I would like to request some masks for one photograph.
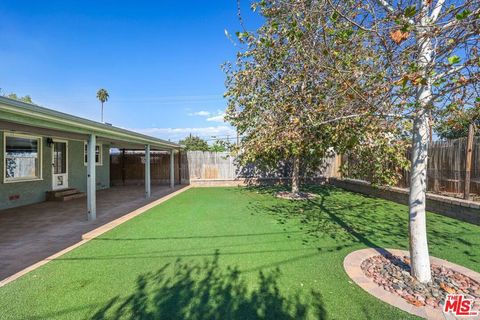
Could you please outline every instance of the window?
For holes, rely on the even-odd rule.
[[[96,145],[95,152],[95,162],[97,166],[101,166],[102,164],[102,146],[100,145]],[[88,161],[87,152],[88,145],[86,142],[84,145],[84,162],[86,166]]]
[[[41,153],[42,139],[39,137],[35,137],[23,135],[5,133],[4,148],[5,161],[4,180],[6,182],[38,180],[42,179],[41,172]]]

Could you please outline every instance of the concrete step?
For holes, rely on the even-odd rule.
[[[47,200],[50,201],[66,201],[74,199],[81,198],[86,196],[86,194],[79,191],[78,189],[74,188],[65,188],[67,189],[62,189],[58,190],[50,191],[47,192]]]
[[[75,199],[82,198],[86,197],[86,193],[82,192],[78,192],[78,193],[68,195],[60,197],[58,200],[59,201],[67,201]]]

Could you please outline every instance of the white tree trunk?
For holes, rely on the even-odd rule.
[[[424,110],[418,113],[414,121],[412,155],[411,161],[412,161],[410,185],[409,206],[409,225],[411,268],[412,276],[422,283],[430,282],[431,278],[428,244],[427,241],[425,205],[426,195],[426,173],[427,165],[428,127],[428,113]]]
[[[292,181],[292,191],[291,189],[292,194],[296,194],[299,193],[299,186],[300,182],[299,179],[300,159],[297,155],[293,160],[293,164]]]
[[[428,34],[428,29],[424,27],[428,25],[428,15],[424,15],[421,22],[422,26],[418,33],[419,55],[418,63],[428,83],[419,86],[417,94],[417,111],[414,121],[411,166],[411,172],[409,202],[409,235],[411,266],[411,273],[414,278],[423,283],[431,281],[431,275],[427,237],[425,203],[426,199],[427,181],[428,142],[429,138],[429,107],[432,88],[429,69],[433,55],[432,41]],[[423,3],[424,9],[427,4]]]

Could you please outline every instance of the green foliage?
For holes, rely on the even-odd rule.
[[[109,96],[109,92],[108,94],[107,90],[102,88],[97,91],[97,95],[96,96],[98,100],[102,103],[102,106],[107,100],[108,102]]]
[[[396,185],[398,181],[402,178],[404,170],[408,169],[409,163],[407,156],[407,152],[410,141],[409,137],[401,130],[405,126],[399,125],[396,130],[378,131],[374,128],[368,130],[367,134],[362,136],[360,141],[347,150],[343,158],[341,170],[346,177],[368,181],[377,186],[386,185]]]
[[[416,7],[415,5],[410,5],[412,6],[407,7],[404,12],[405,17],[410,18],[414,16],[415,16],[416,12],[417,12]]]
[[[469,9],[465,10],[455,16],[457,20],[463,20],[467,18],[468,18],[468,16],[472,13]]]
[[[18,96],[18,95],[14,93],[9,93],[11,94],[6,95],[6,97],[12,99],[17,100],[23,102],[32,104],[33,102],[30,96],[28,95],[23,96]]]
[[[184,139],[179,141],[179,145],[184,145],[186,151],[209,151],[209,147],[208,142],[204,140],[197,136],[190,135]]]
[[[232,150],[233,146],[233,145],[230,141],[226,140],[218,139],[209,147],[209,151],[214,152],[228,152]]]
[[[381,114],[393,111],[391,105],[382,101],[388,94],[384,80],[386,76],[382,62],[378,60],[377,46],[368,34],[361,32],[341,15],[331,8],[328,2],[303,0],[288,4],[276,1],[262,1],[256,4],[263,16],[265,23],[255,32],[237,34],[245,48],[238,53],[235,64],[225,64],[228,106],[225,119],[236,127],[242,137],[240,160],[244,163],[252,162],[266,166],[276,166],[279,162],[299,157],[303,171],[318,168],[322,158],[330,156],[333,152],[340,153],[352,150],[362,155],[363,142],[372,130],[388,133],[392,126],[385,122]],[[353,14],[357,7],[353,2],[341,2],[345,13]],[[372,160],[363,163],[373,165]],[[399,161],[405,156],[398,154]]]
[[[440,114],[439,118],[435,126],[435,130],[439,137],[445,139],[454,139],[466,137],[468,136],[469,125],[473,123],[477,125],[477,128],[480,124],[480,106],[476,108],[469,108],[465,109],[457,105],[451,105],[450,107]],[[477,129],[476,133],[478,136],[479,132]]]
[[[454,64],[460,63],[461,60],[459,56],[453,55],[455,56],[452,56],[448,57],[448,60],[449,64],[453,65]]]
[[[221,139],[216,140],[212,145],[209,145],[207,141],[197,136],[190,135],[184,139],[179,141],[179,144],[184,145],[186,151],[199,151],[222,152],[229,152],[233,149],[234,145],[230,141]]]

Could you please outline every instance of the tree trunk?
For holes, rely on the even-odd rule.
[[[426,195],[426,173],[428,157],[427,158],[428,144],[428,116],[426,110],[419,112],[414,121],[411,176],[409,202],[409,225],[411,268],[412,276],[422,283],[430,282],[431,278],[428,244],[427,242],[426,223],[425,205]]]
[[[300,159],[297,155],[293,160],[293,164],[292,181],[292,191],[291,189],[292,194],[298,194],[299,192],[299,186],[300,182],[299,179]]]
[[[103,105],[103,101],[101,104],[101,122],[103,123],[104,122],[103,117],[103,112],[104,114],[103,109],[104,111]]]
[[[409,201],[409,235],[411,266],[411,272],[412,276],[422,283],[428,283],[431,279],[431,274],[427,238],[425,204],[426,194],[429,130],[429,107],[431,96],[431,80],[429,67],[431,63],[433,54],[432,41],[428,35],[429,29],[423,27],[429,24],[427,13],[425,14],[421,21],[422,27],[419,31],[418,39],[419,49],[419,55],[418,64],[423,71],[423,75],[427,82],[418,87],[417,96],[417,110],[414,121],[411,165],[411,175]],[[427,4],[423,3],[424,9]]]

